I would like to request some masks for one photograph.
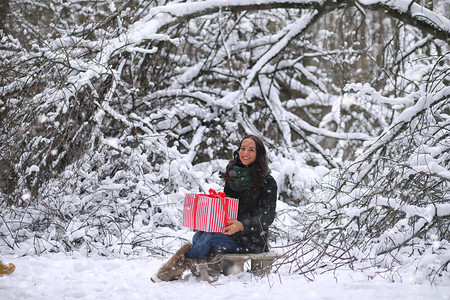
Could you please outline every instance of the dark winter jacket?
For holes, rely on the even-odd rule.
[[[261,188],[257,197],[250,190],[239,192],[232,190],[227,183],[224,189],[225,194],[230,197],[239,199],[238,215],[237,219],[244,224],[244,231],[237,232],[231,236],[250,253],[259,253],[268,251],[268,245],[267,241],[268,233],[268,228],[272,223],[275,217],[277,194],[277,183],[271,175],[267,175],[265,179],[265,188]]]

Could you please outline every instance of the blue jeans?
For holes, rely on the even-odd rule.
[[[227,253],[244,253],[245,249],[229,236],[222,233],[212,232],[207,232],[199,231],[194,234],[192,241],[192,247],[186,255],[186,257],[191,258],[201,258],[205,257],[209,254],[212,249]]]

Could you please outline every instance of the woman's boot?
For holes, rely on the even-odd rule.
[[[151,279],[155,283],[158,279],[162,281],[171,281],[175,280],[180,279],[184,271],[187,270],[187,266],[185,262],[185,255],[191,248],[192,244],[188,242],[183,245],[166,263],[161,266],[156,275],[156,280],[153,276]]]
[[[0,262],[0,276],[10,275],[10,274],[14,272],[15,268],[15,265],[11,263],[10,262],[8,266]]]

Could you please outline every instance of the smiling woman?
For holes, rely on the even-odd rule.
[[[239,156],[240,160],[243,165],[247,166],[253,163],[256,159],[256,143],[253,139],[249,138],[242,140],[241,146],[239,150]]]
[[[238,148],[233,154],[233,158],[227,165],[224,177],[225,181],[224,191],[227,197],[239,199],[239,206],[237,219],[228,221],[228,226],[223,227],[221,232],[209,232],[197,231],[193,238],[192,243],[186,243],[161,267],[156,275],[151,278],[155,283],[157,280],[168,281],[179,279],[187,268],[195,274],[197,264],[207,257],[219,253],[258,253],[267,252],[269,248],[267,242],[268,227],[274,221],[277,197],[277,185],[274,179],[270,174],[265,146],[260,138],[250,134],[242,139]]]

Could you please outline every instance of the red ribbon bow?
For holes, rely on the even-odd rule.
[[[224,192],[221,192],[217,193],[213,188],[209,189],[209,195],[207,194],[196,194],[195,198],[194,207],[194,229],[196,226],[196,214],[197,210],[198,198],[200,196],[205,196],[213,198],[217,198],[221,199],[222,205],[224,212],[225,216],[224,221],[224,226],[225,228],[228,224],[228,218],[229,220],[228,210],[229,200]]]
[[[223,192],[221,192],[217,193],[214,189],[210,188],[212,189],[209,189],[209,194],[208,196],[216,198],[225,198],[226,196],[227,195]]]

